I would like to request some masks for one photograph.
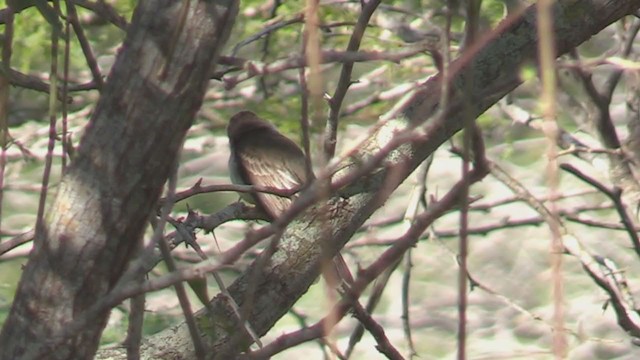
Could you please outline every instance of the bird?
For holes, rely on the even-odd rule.
[[[227,132],[230,146],[229,169],[232,183],[243,185],[254,185],[284,190],[299,190],[313,179],[313,174],[307,170],[306,158],[304,153],[296,143],[278,131],[275,126],[250,111],[239,112],[232,116],[227,127]],[[278,218],[292,203],[292,198],[260,192],[241,195],[244,200],[254,204],[264,212],[272,221]]]
[[[278,189],[287,190],[301,189],[315,178],[312,171],[308,170],[305,154],[296,143],[278,131],[275,126],[250,111],[239,112],[232,116],[227,127],[230,149],[229,166],[230,176],[233,183],[243,185],[256,185]],[[292,204],[292,198],[259,192],[248,194],[243,194],[242,198],[247,201],[256,205],[268,216],[270,221],[276,220]],[[339,279],[352,284],[353,279],[346,263],[342,256],[338,253],[323,274],[329,283],[337,286]]]

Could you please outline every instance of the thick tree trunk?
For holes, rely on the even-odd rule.
[[[538,38],[536,24],[536,9],[532,7],[517,21],[502,24],[498,33],[470,59],[459,59],[452,66],[452,91],[446,116],[434,116],[440,104],[440,77],[432,78],[402,106],[395,120],[388,123],[373,136],[370,143],[358,152],[361,158],[368,159],[385,145],[385,139],[390,139],[394,131],[406,128],[412,124],[426,124],[426,134],[388,156],[385,168],[380,168],[361,182],[340,193],[352,195],[347,198],[336,199],[331,210],[332,217],[328,224],[310,214],[304,215],[286,229],[278,251],[266,267],[254,272],[259,260],[228,288],[240,306],[250,299],[252,305],[248,320],[259,334],[265,334],[275,323],[307,290],[319,273],[319,265],[324,257],[334,255],[405,178],[444,142],[464,127],[465,121],[476,117],[521,83],[519,76],[521,65],[537,62]],[[554,17],[557,52],[560,55],[579,45],[615,21],[638,10],[640,0],[559,0],[554,7]],[[215,313],[210,318],[203,310],[197,315],[215,359],[227,359],[247,348],[251,340],[239,331],[232,312],[227,306],[224,297],[218,296],[211,302]],[[194,357],[186,325],[182,324],[151,337],[143,346],[143,357],[151,359],[190,359]],[[124,351],[111,350],[99,354],[100,358],[107,356],[117,359],[126,359]]]
[[[0,359],[11,360],[26,358],[71,359],[87,359],[93,357],[109,313],[105,311],[97,317],[83,331],[48,349],[33,347],[34,342],[59,338],[65,328],[105,294],[119,277],[130,260],[171,170],[174,166],[184,138],[202,102],[211,67],[228,37],[238,8],[237,1],[193,1],[148,0],[140,2],[135,12],[126,38],[74,160],[66,172],[45,220],[37,226],[34,248],[25,267],[11,311],[0,334]]]

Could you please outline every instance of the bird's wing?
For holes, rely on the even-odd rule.
[[[304,154],[292,141],[279,134],[267,134],[245,146],[240,146],[238,153],[245,181],[249,184],[286,190],[297,189],[304,185],[306,179]],[[279,216],[288,208],[292,201],[290,198],[267,193],[255,193],[254,196],[269,216],[275,219]],[[276,147],[273,140],[268,138],[271,136],[278,136],[280,141],[276,142]]]

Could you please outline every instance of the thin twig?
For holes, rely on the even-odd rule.
[[[124,342],[127,352],[127,360],[140,360],[140,350],[142,342],[142,336],[144,320],[146,294],[142,293],[131,298],[129,302],[130,306],[130,310],[128,316],[127,336]],[[142,241],[139,241],[137,245],[138,251],[142,250]],[[145,280],[145,276],[141,276],[138,281],[141,283]]]
[[[399,360],[404,359],[395,347],[391,343],[385,334],[383,327],[375,321],[372,317],[359,303],[355,303],[353,307],[353,314],[375,339],[377,344],[376,349],[386,356],[389,359]]]
[[[231,52],[231,56],[236,56],[240,49],[245,46],[258,40],[264,37],[266,38],[272,33],[280,29],[293,24],[300,23],[304,21],[304,14],[301,13],[296,15],[290,19],[277,21],[278,22],[272,22],[263,28],[263,29],[247,38],[237,43],[233,48]]]
[[[90,44],[82,27],[79,23],[77,12],[72,0],[67,0],[66,3],[67,4],[68,20],[72,25],[75,33],[84,55],[88,66],[93,77],[93,82],[96,86],[99,92],[104,86],[104,82],[97,61]]]
[[[0,242],[0,256],[17,247],[33,240],[35,233],[34,229],[21,234],[16,236],[11,239],[6,241]]]
[[[125,18],[118,13],[110,4],[104,1],[73,0],[73,2],[79,6],[84,8],[90,10],[122,30],[126,30],[128,24]]]
[[[610,189],[593,178],[581,172],[581,171],[569,164],[561,164],[560,168],[572,174],[597,189],[608,197],[612,201],[631,240],[636,253],[640,256],[640,239],[637,232],[637,227],[631,217],[630,217],[622,200],[622,190],[617,187]]]
[[[391,276],[395,271],[400,262],[390,265],[387,270],[377,278],[375,282],[366,305],[366,312],[373,313],[382,298],[382,294],[387,286]],[[361,339],[364,334],[365,326],[361,323],[358,324],[350,336],[347,348],[345,352],[345,358],[350,358],[357,344]]]
[[[333,95],[329,100],[329,104],[330,110],[324,135],[324,155],[326,159],[334,158],[337,141],[337,130],[341,107],[349,87],[352,83],[351,76],[354,64],[353,62],[345,62],[342,66],[340,76]],[[372,15],[380,3],[380,0],[369,0],[362,8],[356,24],[347,46],[347,52],[354,52],[358,50],[365,31]]]
[[[331,345],[322,338],[318,338],[317,341],[321,351],[323,352],[325,360],[330,358],[327,351],[328,347],[332,353],[336,355],[339,360],[346,360],[346,357],[340,353],[339,349],[331,347]],[[289,314],[299,321],[298,322],[301,328],[309,328],[306,320],[307,316],[293,308],[289,310]]]
[[[182,201],[196,195],[201,194],[215,192],[228,192],[251,193],[256,193],[258,192],[277,195],[285,197],[290,197],[296,194],[301,189],[277,189],[272,187],[268,187],[256,185],[221,184],[202,186],[202,179],[199,179],[191,188],[175,193],[175,200],[177,202]],[[161,198],[159,202],[160,205],[164,203],[165,199]]]
[[[5,173],[7,162],[7,150],[9,146],[9,141],[10,137],[9,132],[9,97],[10,89],[8,76],[6,74],[0,74],[0,155],[0,230],[2,227],[2,209],[4,204],[5,182]],[[14,16],[12,6],[7,6],[7,19],[4,34],[2,41],[3,46],[2,55],[3,69],[5,73],[10,68],[10,64],[12,52],[13,32],[13,24]],[[4,245],[0,240],[0,248]],[[3,252],[0,249],[0,256]]]
[[[543,131],[547,140],[547,161],[546,174],[548,182],[548,189],[551,199],[555,198],[559,191],[558,159],[556,141],[559,135],[556,104],[557,99],[557,87],[555,61],[556,57],[555,37],[552,12],[553,0],[539,0],[537,8],[537,31],[539,38],[538,46],[542,88],[540,99],[543,116]],[[553,312],[553,322],[552,345],[553,353],[556,358],[565,358],[568,352],[568,345],[566,336],[563,330],[565,326],[565,296],[563,270],[563,258],[562,254],[563,248],[558,210],[555,200],[551,200],[549,207],[550,215],[557,220],[548,224],[551,232],[549,249],[552,286]]]
[[[603,96],[609,101],[606,101],[610,103],[615,89],[624,72],[625,69],[617,68],[608,76],[604,83],[604,87]],[[640,30],[640,20],[634,19],[632,24],[629,29],[626,40],[623,46],[622,53],[622,58],[627,59],[631,54],[637,35]]]
[[[8,77],[12,85],[45,93],[50,94],[51,90],[51,84],[46,82],[37,76],[27,75],[13,69],[7,68],[4,64],[0,64],[0,68],[3,71],[4,75]],[[97,85],[92,81],[86,83],[80,84],[69,85],[68,90],[70,92],[77,92],[97,89]],[[67,102],[72,102],[72,98],[63,99]],[[62,98],[58,98],[58,100],[62,100]],[[59,92],[57,96],[60,96]]]
[[[242,323],[244,327],[242,330],[246,331],[255,343],[260,347],[263,347],[259,337],[253,329],[250,324],[242,315],[238,304],[228,291],[226,286],[217,271],[212,271],[211,274],[219,288],[221,293],[226,297],[229,305],[237,317],[241,325]],[[184,225],[171,219],[168,220],[176,227],[178,233],[189,246],[194,250],[201,260],[208,260],[209,258],[197,242],[193,235],[193,231],[188,231]],[[210,305],[208,298],[204,305],[206,306]],[[175,243],[171,245],[175,247]]]
[[[63,79],[61,96],[64,100],[68,95],[68,84],[70,60],[70,49],[71,45],[70,38],[70,22],[69,7],[70,5],[69,0],[67,0],[67,14],[64,25],[64,41],[65,45],[63,59],[64,62],[63,67]],[[68,121],[68,109],[67,102],[63,101],[61,105],[62,119],[62,158],[61,165],[63,172],[66,168],[67,164],[67,157],[69,146]]]
[[[307,59],[297,54],[287,58],[273,61],[267,64],[247,61],[244,65],[246,71],[234,76],[225,76],[226,72],[217,72],[212,75],[212,79],[222,79],[227,90],[233,89],[238,84],[259,75],[272,74],[308,66]],[[355,62],[386,61],[397,63],[405,59],[421,53],[426,49],[417,48],[394,52],[375,51],[363,52],[346,52],[330,51],[326,50],[321,52],[321,64]]]
[[[196,323],[186,291],[182,282],[178,282],[173,285],[175,289],[194,347],[196,358],[202,360],[206,357],[205,347],[199,334],[198,327]],[[175,190],[177,182],[177,167],[175,167],[169,178],[166,203],[163,205],[160,219],[156,225],[156,232],[162,233],[165,225],[168,220],[171,209],[173,207]],[[169,246],[164,236],[160,236],[158,244],[166,264],[167,268],[170,272],[175,272],[177,268],[174,259],[172,258]]]
[[[264,40],[262,43],[262,50],[261,61],[265,62],[268,60],[270,53],[270,45],[273,32],[269,32],[264,36]],[[273,22],[277,15],[278,8],[282,5],[282,0],[274,0],[270,11],[269,18],[267,22]],[[270,96],[269,87],[266,81],[266,77],[260,77],[259,82],[260,88],[263,93],[264,98],[266,99]]]
[[[307,179],[311,179],[314,177],[312,167],[310,143],[309,105],[309,92],[307,87],[306,72],[306,68],[302,67],[299,70],[300,102],[301,100],[300,119],[302,139],[302,143],[305,156],[305,162],[307,175]],[[303,34],[302,47],[301,51],[304,53],[307,45],[307,33],[306,30]]]
[[[52,25],[51,36],[51,67],[50,74],[51,80],[50,84],[49,109],[49,138],[45,160],[45,165],[42,178],[42,188],[39,199],[36,222],[36,234],[41,233],[45,230],[44,215],[51,170],[52,166],[53,152],[55,147],[56,137],[56,130],[57,112],[56,107],[57,103],[58,59],[58,42],[60,35],[57,27]],[[57,9],[56,16],[59,16],[59,1],[53,1]],[[35,239],[36,243],[35,246],[42,245],[37,243],[38,238],[37,235]]]

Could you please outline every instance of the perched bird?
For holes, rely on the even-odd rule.
[[[278,131],[273,125],[249,111],[241,111],[231,117],[227,129],[230,146],[229,168],[232,182],[236,184],[251,185],[256,185],[286,190],[299,189],[305,185],[309,180],[306,169],[305,155],[298,145]],[[248,201],[257,205],[273,220],[279,216],[288,208],[292,201],[289,197],[257,192],[250,194],[244,194],[243,198]]]
[[[249,185],[257,185],[279,189],[299,189],[307,184],[312,178],[311,170],[307,173],[305,155],[298,145],[278,131],[273,125],[249,111],[241,111],[231,117],[227,129],[230,146],[229,168],[232,182],[236,184]],[[288,208],[292,201],[287,197],[258,192],[242,197],[246,200],[257,205],[273,220],[277,218]],[[353,283],[353,279],[344,260],[341,255],[337,254],[330,266],[323,273],[329,283],[334,285],[341,279]]]

